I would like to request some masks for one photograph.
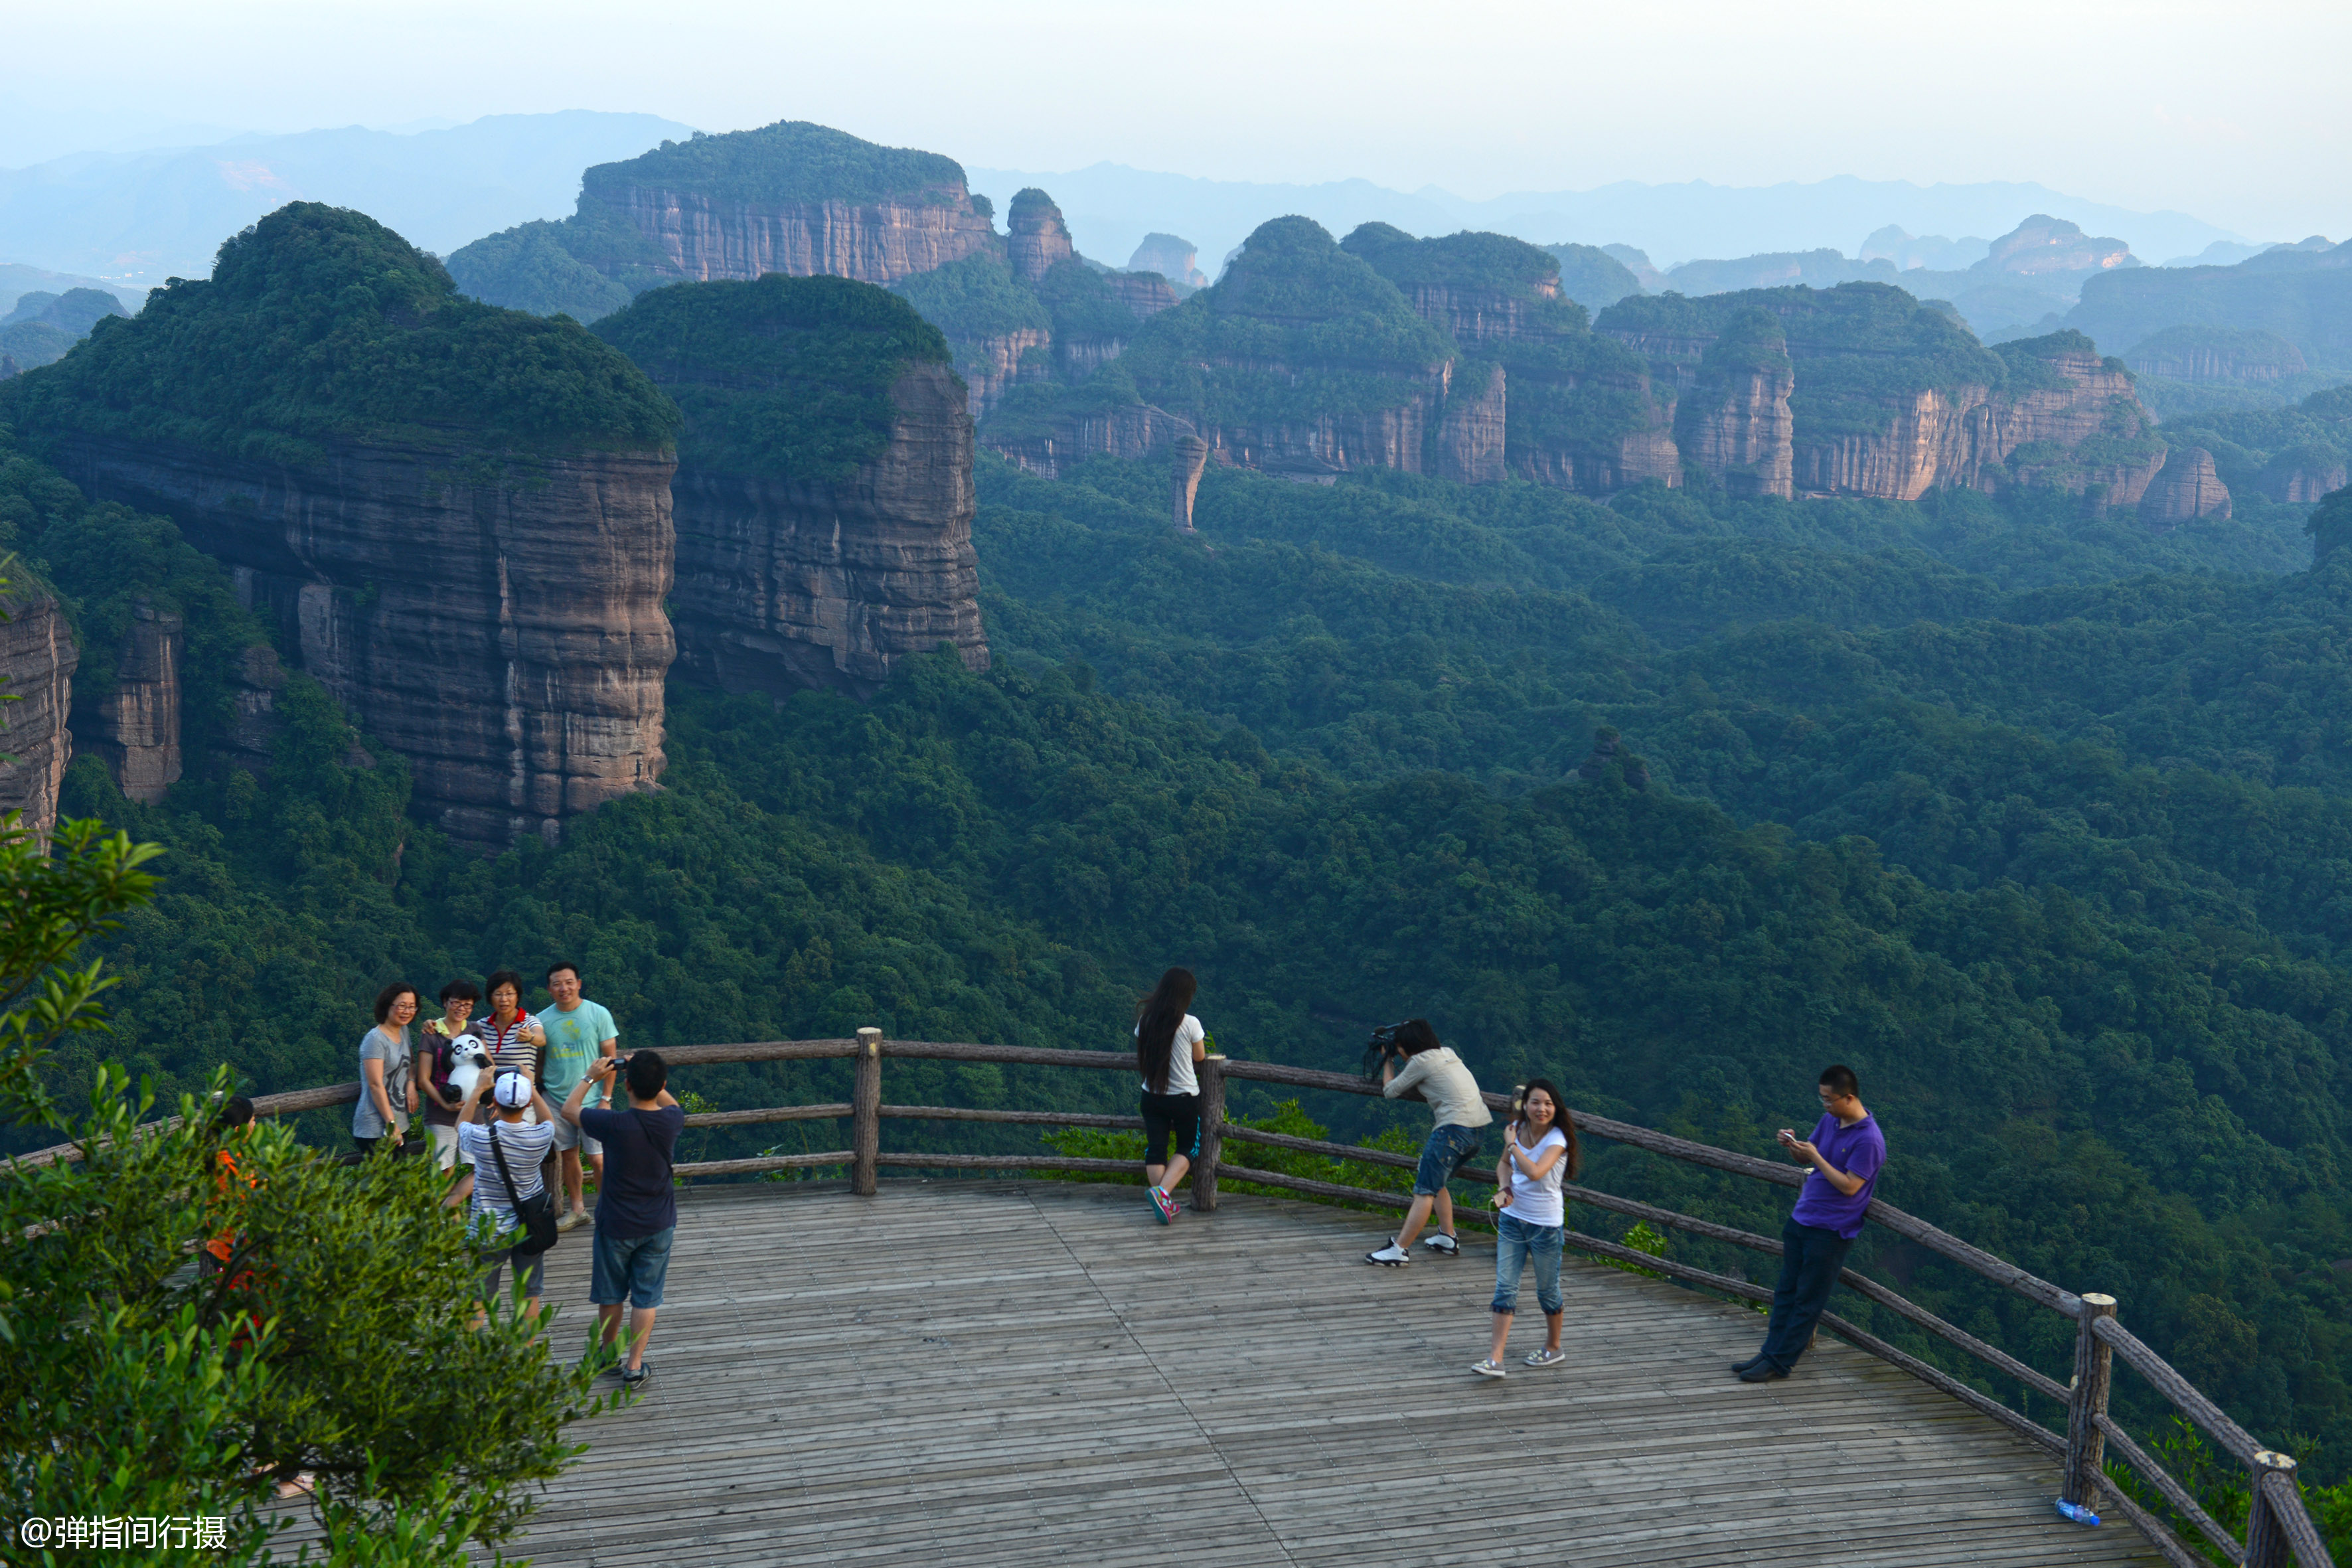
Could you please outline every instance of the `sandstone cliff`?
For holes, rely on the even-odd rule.
[[[676,649],[662,604],[671,586],[673,542],[667,456],[604,452],[499,465],[464,461],[443,448],[342,444],[301,468],[246,462],[186,447],[74,435],[53,447],[57,465],[89,494],[172,515],[195,546],[233,567],[253,607],[276,618],[281,641],[366,730],[413,762],[415,798],[455,837],[499,843],[528,832],[554,837],[563,818],[656,784],[662,770],[662,683]]]
[[[362,214],[295,202],[224,245],[212,279],[176,282],[13,394],[18,429],[93,500],[117,500],[174,518],[190,544],[231,567],[250,606],[275,618],[278,642],[378,741],[414,763],[415,801],[457,837],[499,843],[528,832],[554,837],[565,817],[656,783],[662,769],[663,682],[675,646],[662,606],[673,570],[669,442],[677,412],[627,360],[577,326],[465,301],[439,264]],[[111,720],[125,773],[145,788],[169,771],[163,691],[133,701],[126,686]]]
[[[1192,242],[1170,234],[1156,232],[1147,235],[1126,264],[1128,272],[1157,274],[1171,285],[1171,292],[1181,296],[1208,285],[1211,280],[1197,267],[1197,249]]]
[[[143,598],[136,602],[129,632],[115,657],[113,680],[109,689],[86,691],[73,719],[82,748],[100,757],[124,797],[146,805],[159,803],[182,775],[181,724],[184,627],[180,616],[155,610]]]
[[[2140,521],[2157,528],[2168,528],[2206,517],[2230,517],[2232,508],[2231,498],[2216,471],[2211,454],[2202,447],[2179,447],[2167,453],[2161,468],[2139,502]]]
[[[781,696],[803,688],[836,687],[867,697],[886,683],[897,660],[951,644],[970,668],[988,666],[970,526],[975,508],[973,426],[943,337],[894,294],[842,279],[770,277],[754,283],[717,283],[651,293],[597,327],[675,397],[686,415],[677,480],[677,619],[681,672],[724,689]]]
[[[1471,484],[1499,483],[1506,478],[1507,377],[1503,364],[1472,361],[1459,366],[1443,412],[1432,471],[1441,478]]]
[[[0,611],[7,617],[0,626],[0,689],[17,700],[0,707],[0,811],[20,811],[23,825],[44,834],[55,826],[58,788],[73,752],[68,722],[79,654],[57,598],[47,591],[25,584],[21,580],[0,596]]]
[[[940,155],[881,146],[809,122],[784,121],[758,129],[667,143],[637,158],[585,170],[576,213],[560,223],[529,225],[477,241],[450,257],[451,267],[478,299],[526,310],[588,309],[588,320],[615,309],[625,298],[606,298],[597,277],[621,285],[627,295],[677,280],[750,279],[770,273],[838,276],[885,284],[1002,247],[985,203],[970,195],[961,166]]]
[[[1678,401],[1675,438],[1682,458],[1733,494],[1790,497],[1794,490],[1793,424],[1789,402],[1796,382],[1778,320],[1752,308],[1731,319],[1721,336],[1702,355],[1690,388]]]
[[[1191,422],[1157,406],[1135,402],[1054,396],[1034,410],[1008,405],[982,431],[982,445],[1027,471],[1048,479],[1060,478],[1066,469],[1100,456],[1128,460],[1143,458],[1187,439],[1201,439]],[[1208,442],[1201,442],[1203,463],[1212,456]],[[1218,454],[1220,460],[1232,464],[1231,454]]]
[[[1032,187],[1018,192],[1007,206],[1006,258],[1014,276],[1034,286],[1057,265],[1076,259],[1075,248],[1059,208],[1044,191]]]

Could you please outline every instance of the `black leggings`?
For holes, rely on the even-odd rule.
[[[1190,1159],[1198,1157],[1200,1142],[1199,1095],[1155,1093],[1145,1089],[1141,1095],[1140,1113],[1145,1125],[1147,1145],[1146,1164],[1164,1166],[1169,1163],[1168,1152],[1171,1134],[1179,1151]]]

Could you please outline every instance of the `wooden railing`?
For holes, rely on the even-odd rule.
[[[2177,1568],[2200,1568],[2205,1563],[2164,1523],[2104,1477],[2110,1447],[2233,1563],[2248,1568],[2334,1568],[2301,1496],[2292,1458],[2264,1447],[2118,1321],[2113,1297],[2069,1292],[1884,1202],[1873,1200],[1866,1219],[2077,1323],[2072,1383],[2063,1384],[1852,1268],[1842,1272],[1844,1286],[2069,1411],[2066,1431],[2056,1432],[1830,1312],[1821,1326],[1990,1418],[2062,1461],[2064,1501],[2096,1506],[2102,1494]],[[761,1174],[797,1169],[846,1167],[853,1194],[873,1195],[881,1169],[1057,1172],[1138,1175],[1138,1163],[1025,1152],[977,1154],[884,1152],[879,1145],[883,1120],[926,1120],[1136,1131],[1139,1116],[884,1104],[881,1063],[891,1058],[1133,1072],[1128,1053],[894,1040],[869,1027],[848,1038],[678,1047],[661,1051],[670,1068],[718,1064],[852,1059],[852,1100],[690,1114],[688,1128],[847,1119],[852,1126],[850,1149],[677,1164],[678,1177]],[[1408,1196],[1235,1163],[1224,1158],[1226,1142],[1308,1152],[1365,1164],[1414,1169],[1413,1156],[1266,1131],[1228,1121],[1223,1110],[1228,1079],[1355,1095],[1380,1095],[1380,1087],[1350,1075],[1213,1056],[1200,1065],[1201,1146],[1192,1172],[1193,1207],[1214,1212],[1221,1179],[1379,1206],[1405,1207]],[[2249,1519],[2242,1542],[2107,1414],[2113,1362],[2118,1357],[2249,1471]],[[1588,1113],[1571,1112],[1579,1132],[1697,1166],[1792,1188],[1802,1184],[1801,1170]],[[1570,1201],[1759,1253],[1779,1256],[1779,1240],[1569,1183]],[[1751,1302],[1769,1303],[1772,1291],[1755,1283],[1567,1230],[1566,1244],[1596,1256]],[[357,1101],[357,1082],[256,1098],[257,1115],[287,1115]],[[70,1143],[10,1161],[26,1167],[83,1157]],[[1494,1185],[1492,1175],[1464,1170],[1457,1179]],[[1506,1097],[1486,1095],[1490,1108],[1508,1111]]]

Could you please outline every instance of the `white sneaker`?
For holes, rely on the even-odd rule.
[[[1458,1256],[1460,1250],[1456,1238],[1440,1232],[1431,1234],[1423,1240],[1422,1245],[1429,1250],[1441,1256],[1451,1257]]]
[[[1365,1254],[1366,1259],[1369,1263],[1390,1267],[1402,1267],[1411,1263],[1410,1254],[1397,1245],[1392,1238],[1382,1248]]]

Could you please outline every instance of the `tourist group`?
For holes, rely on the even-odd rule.
[[[1811,1167],[1782,1232],[1782,1265],[1761,1350],[1730,1369],[1745,1383],[1787,1378],[1808,1346],[1853,1239],[1858,1236],[1886,1153],[1883,1131],[1860,1100],[1857,1075],[1848,1067],[1834,1064],[1821,1072],[1816,1088],[1823,1111],[1808,1139],[1781,1128],[1778,1140],[1792,1161]],[[1522,1361],[1529,1369],[1560,1365],[1563,1310],[1559,1276],[1565,1233],[1564,1182],[1579,1171],[1576,1131],[1558,1086],[1540,1077],[1519,1087],[1496,1165],[1496,1277],[1490,1353],[1471,1367],[1480,1376],[1501,1378],[1521,1279],[1531,1263],[1547,1329],[1545,1344]],[[1438,1227],[1422,1241],[1425,1250],[1446,1258],[1460,1254],[1448,1182],[1476,1157],[1494,1118],[1470,1070],[1422,1018],[1393,1030],[1396,1056],[1382,1065],[1383,1092],[1390,1098],[1419,1098],[1430,1105],[1434,1121],[1417,1164],[1413,1197],[1403,1226],[1366,1260],[1387,1268],[1409,1265],[1415,1239],[1434,1213]],[[1180,1212],[1172,1195],[1199,1153],[1200,1115],[1196,1064],[1206,1058],[1206,1029],[1189,1010],[1196,993],[1196,977],[1181,968],[1169,970],[1140,1005],[1135,1031],[1150,1205],[1164,1225]]]

